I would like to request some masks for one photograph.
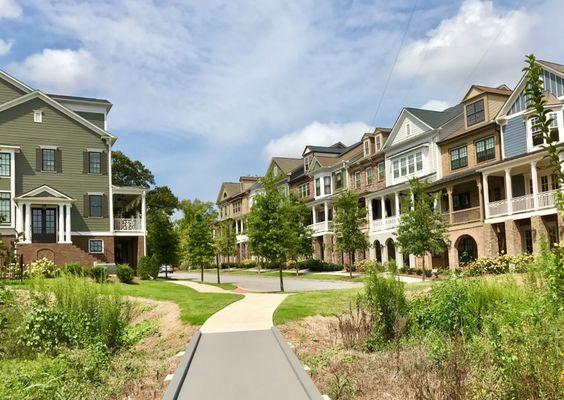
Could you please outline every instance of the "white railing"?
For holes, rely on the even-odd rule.
[[[236,237],[237,244],[238,243],[246,242],[248,238],[249,237],[245,234],[238,234]]]
[[[309,225],[313,232],[313,234],[316,234],[329,231],[332,229],[333,223],[332,221],[328,221],[328,224],[324,221],[320,222],[318,222],[314,224]]]
[[[114,218],[114,231],[124,231],[128,232],[133,231],[142,231],[142,219],[138,218]]]
[[[372,220],[370,223],[370,231],[378,231],[383,230],[383,223],[382,219],[378,219],[376,220]]]
[[[526,212],[535,210],[535,196],[532,194],[511,198],[511,214]],[[556,190],[552,190],[551,191],[541,192],[536,195],[537,202],[537,209],[549,208],[554,207]],[[498,201],[489,203],[489,218],[506,215],[509,213],[507,200]]]
[[[397,216],[392,216],[384,219],[384,229],[391,229],[396,228],[399,224],[399,217]]]

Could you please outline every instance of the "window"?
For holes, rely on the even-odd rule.
[[[370,154],[370,144],[369,139],[368,139],[364,141],[364,155],[366,156]]]
[[[394,179],[395,179],[399,178],[400,175],[399,170],[399,161],[394,161],[393,164],[393,173]]]
[[[466,192],[462,192],[464,193],[458,193],[453,195],[453,205],[454,211],[470,208],[471,205],[470,200],[470,193]]]
[[[360,188],[361,186],[361,173],[360,171],[356,171],[355,174],[355,188]]]
[[[423,169],[422,154],[421,152],[417,152],[415,156],[416,158],[416,170],[418,171],[422,171]]]
[[[306,198],[310,196],[310,187],[309,183],[305,183],[298,186],[298,194],[300,198]]]
[[[88,172],[97,174],[101,173],[101,152],[88,152],[88,162],[89,168]]]
[[[530,129],[532,137],[532,142],[534,146],[538,146],[544,144],[544,139],[539,125],[538,124],[538,119],[535,117],[529,119],[530,125]]]
[[[42,171],[53,172],[55,171],[55,149],[42,149]]]
[[[102,196],[100,195],[89,195],[89,216],[91,217],[100,218],[103,216],[102,211]]]
[[[413,154],[412,154],[408,156],[408,170],[409,174],[411,174],[415,172],[415,159]]]
[[[236,201],[238,202],[233,203],[233,213],[239,213],[241,210],[241,201]]]
[[[274,177],[278,176],[280,172],[278,166],[274,165],[273,168],[273,176],[276,176]]]
[[[383,181],[385,178],[385,167],[384,162],[382,162],[377,165],[378,173],[378,181]]]
[[[312,157],[313,156],[309,155],[304,158],[304,171],[307,172],[308,172],[312,158]]]
[[[10,193],[8,192],[0,192],[0,219],[1,223],[10,223],[11,221],[11,206]]]
[[[331,178],[332,177],[326,176],[324,178],[324,194],[326,195],[331,194]]]
[[[407,122],[405,126],[406,134],[406,136],[410,136],[411,134],[411,126],[410,122]]]
[[[10,153],[0,153],[0,176],[9,176],[11,175],[10,171],[11,155]]]
[[[41,110],[35,110],[33,111],[34,121],[36,123],[42,123],[42,116],[43,114]]]
[[[559,135],[558,124],[557,113],[552,112],[548,114],[548,118],[550,119],[549,132],[550,137],[553,142],[558,142],[559,140]]]
[[[315,192],[316,196],[320,196],[321,194],[321,187],[320,178],[317,178],[315,181]]]
[[[451,170],[454,170],[459,168],[466,167],[468,164],[467,152],[467,148],[468,147],[465,146],[450,150],[451,166]]]
[[[334,184],[335,190],[341,189],[343,186],[343,173],[342,171],[338,171],[334,173]]]
[[[103,253],[103,241],[100,239],[90,239],[89,242],[89,252],[92,253],[96,254]]]
[[[366,185],[372,185],[373,181],[372,174],[372,169],[373,168],[369,167],[365,169],[366,181]]]
[[[381,148],[381,137],[379,134],[378,137],[377,135],[375,139],[376,147],[376,151],[379,151]]]
[[[554,190],[558,189],[558,179],[556,175],[551,175],[551,189]]]
[[[400,171],[402,176],[408,175],[407,174],[407,162],[406,158],[401,158],[400,161]]]
[[[495,151],[494,136],[477,141],[475,144],[476,151],[477,163],[483,162],[495,158]]]
[[[466,106],[466,116],[467,126],[470,126],[476,124],[485,120],[484,105],[484,101],[483,99],[476,102],[470,104]]]
[[[544,192],[548,191],[549,189],[549,185],[548,176],[544,175],[546,176],[541,176],[541,191]]]

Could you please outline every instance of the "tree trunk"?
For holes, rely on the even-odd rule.
[[[220,284],[220,269],[219,256],[216,256],[216,260],[217,274],[217,283]]]
[[[423,254],[422,259],[422,278],[424,282],[426,278],[425,269],[425,254]]]
[[[202,263],[201,268],[201,282],[204,282],[204,267]]]
[[[353,277],[352,273],[353,263],[353,253],[349,253],[349,271],[350,279],[354,278]]]
[[[284,292],[283,274],[283,272],[282,263],[279,264],[279,268],[280,286],[280,291],[283,292]]]

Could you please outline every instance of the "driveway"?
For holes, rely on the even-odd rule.
[[[284,277],[284,287],[286,292],[293,292],[323,290],[339,289],[358,288],[363,287],[363,283],[357,282],[331,281],[324,281],[311,279]],[[226,274],[221,274],[221,283],[232,283],[241,288],[257,292],[274,292],[279,291],[279,277],[246,275]],[[173,279],[188,280],[200,282],[200,272],[194,272],[178,271],[168,276]],[[204,272],[204,282],[217,283],[217,277],[216,273]],[[165,277],[162,273],[159,277]]]

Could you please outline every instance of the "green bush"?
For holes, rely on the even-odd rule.
[[[377,270],[369,269],[367,273],[366,283],[364,297],[368,309],[376,320],[377,338],[386,341],[394,339],[400,334],[399,330],[400,320],[406,315],[408,310],[405,292],[404,283],[395,279],[394,277],[382,277]]]
[[[108,277],[108,270],[106,266],[102,265],[97,265],[91,268],[90,274],[95,281],[99,283],[103,283],[107,281]]]
[[[154,256],[148,257],[150,256],[145,256],[140,259],[138,267],[138,272],[140,279],[145,280],[149,280],[158,278],[159,268],[157,260]]]
[[[66,274],[83,277],[84,275],[85,277],[85,270],[83,266],[79,263],[73,262],[75,263],[68,263],[64,265],[62,271]]]
[[[374,270],[380,272],[384,272],[385,270],[385,266],[375,260],[369,259],[365,259],[360,261],[355,262],[354,266],[354,270],[358,272],[364,272],[368,270],[369,269]]]
[[[135,274],[134,271],[129,265],[125,264],[119,264],[116,268],[116,274],[120,282],[128,284],[132,282]]]
[[[480,258],[465,264],[461,269],[462,275],[473,276],[479,276],[487,274],[493,274],[493,275],[509,273],[510,272],[526,272],[527,268],[534,260],[534,256],[529,254],[522,254],[517,256],[501,255],[491,258]]]
[[[299,262],[299,269],[308,269],[313,272],[322,272],[339,271],[343,270],[343,266],[338,264],[328,263],[320,260],[312,259],[308,259]]]
[[[61,269],[52,261],[46,258],[42,258],[31,263],[25,267],[25,273],[32,277],[37,277],[54,278],[59,274]]]

